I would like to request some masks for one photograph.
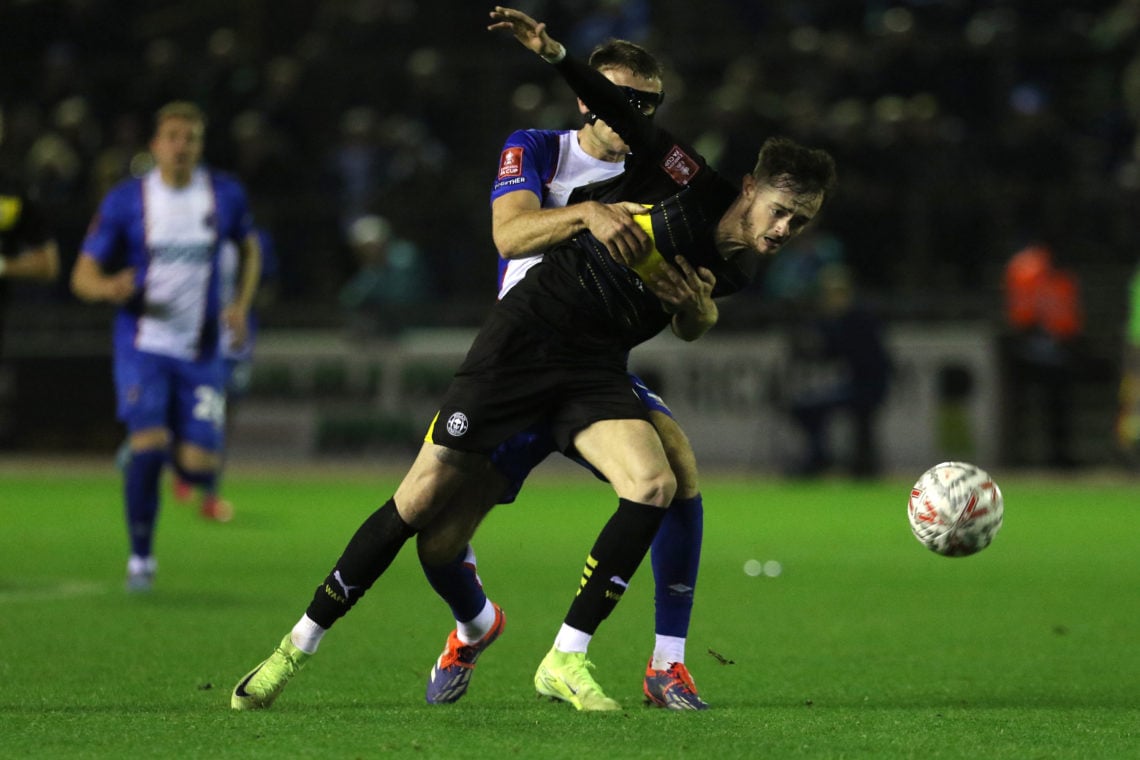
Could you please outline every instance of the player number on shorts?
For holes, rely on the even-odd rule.
[[[225,396],[210,386],[198,386],[195,390],[196,403],[193,410],[194,419],[208,421],[219,427],[223,424],[225,412]]]

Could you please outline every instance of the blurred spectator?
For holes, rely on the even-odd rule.
[[[378,137],[378,116],[373,108],[359,106],[347,110],[341,115],[339,137],[329,159],[329,167],[336,189],[343,229],[347,230],[353,221],[365,215],[373,203],[387,169],[388,158],[382,149]]]
[[[1037,393],[1042,395],[1047,451],[1047,464],[1056,467],[1073,467],[1076,463],[1071,450],[1074,408],[1074,380],[1079,365],[1076,343],[1082,333],[1084,320],[1078,282],[1074,273],[1055,267],[1052,248],[1043,244],[1033,244],[1017,252],[1008,262],[1004,276],[1006,322],[1010,330],[1008,345],[1009,437],[1010,456],[1014,463],[1025,464],[1028,460],[1025,443],[1033,438],[1025,419]]]
[[[816,476],[827,470],[835,461],[830,445],[831,423],[838,414],[848,416],[854,432],[846,468],[855,477],[870,477],[879,473],[880,463],[875,428],[878,414],[887,396],[891,373],[891,360],[886,347],[880,321],[857,297],[855,285],[848,268],[833,263],[820,271],[816,315],[802,324],[793,339],[793,390],[788,400],[790,415],[807,437],[807,451],[793,467],[791,475]]]
[[[845,255],[843,242],[822,227],[812,225],[797,238],[778,252],[764,279],[765,294],[767,299],[777,304],[793,316],[816,310],[823,272],[831,270],[840,271],[835,268],[844,263]]]
[[[419,249],[409,241],[393,236],[390,224],[384,217],[366,214],[353,222],[349,228],[348,241],[358,265],[356,273],[340,292],[339,302],[348,313],[350,331],[359,335],[392,334],[410,322],[416,306],[425,301],[430,294],[427,272]]]

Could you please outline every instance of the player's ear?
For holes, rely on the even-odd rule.
[[[589,111],[589,109],[583,101],[579,98],[577,101],[578,109],[582,115],[586,115]]]
[[[746,197],[750,197],[755,191],[757,182],[751,173],[746,173],[742,179],[741,194]]]

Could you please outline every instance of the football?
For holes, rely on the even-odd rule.
[[[933,552],[947,557],[959,557],[975,554],[988,546],[1002,525],[1004,506],[1000,489],[987,472],[976,466],[965,462],[950,461],[935,465],[922,474],[912,488],[908,504],[908,517],[912,531],[917,540]]]

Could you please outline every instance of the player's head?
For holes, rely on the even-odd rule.
[[[730,245],[752,248],[763,254],[773,254],[785,243],[800,232],[818,213],[825,199],[832,191],[836,183],[836,170],[833,158],[825,150],[808,148],[784,137],[772,137],[763,144],[753,171],[745,176],[740,196],[722,221],[724,236]]]
[[[589,65],[599,71],[611,81],[624,89],[632,104],[644,115],[651,118],[664,98],[661,63],[644,48],[627,40],[610,39],[594,48],[588,60]],[[603,153],[595,156],[619,161],[629,152],[629,148],[613,130],[595,116],[579,99],[579,108],[587,120],[582,137],[589,143],[583,146],[590,154]]]
[[[150,144],[151,153],[165,181],[176,185],[182,185],[188,182],[194,169],[201,159],[204,143],[205,117],[198,105],[185,101],[176,101],[167,104],[157,111],[155,121],[155,131]]]

